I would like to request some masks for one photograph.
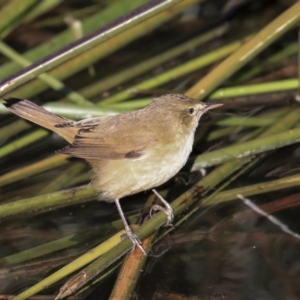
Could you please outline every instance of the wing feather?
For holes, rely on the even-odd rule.
[[[123,115],[118,115],[121,117],[114,116],[114,119],[108,117],[98,118],[76,122],[71,126],[79,128],[74,140],[73,144],[62,149],[56,152],[86,159],[94,159],[98,160],[109,159],[138,159],[144,156],[147,148],[152,146],[155,143],[156,139],[149,131],[149,126],[138,122],[136,118],[124,118]],[[140,127],[137,134],[137,129],[136,124],[139,124]]]

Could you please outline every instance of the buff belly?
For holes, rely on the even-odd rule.
[[[164,183],[176,174],[185,164],[192,149],[193,135],[192,135],[182,144],[173,143],[172,148],[166,149],[163,155],[160,150],[154,148],[141,158],[136,160],[132,159],[127,159],[100,161],[92,161],[91,163],[94,169],[98,171],[93,181],[93,184],[96,190],[101,191],[100,196],[100,200],[105,200],[111,202],[117,199],[156,187]],[[100,164],[100,166],[95,166],[95,164]]]

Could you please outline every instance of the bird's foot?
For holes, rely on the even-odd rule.
[[[132,252],[134,251],[137,246],[146,257],[147,255],[147,253],[142,246],[142,242],[141,241],[138,237],[139,236],[135,235],[131,228],[129,226],[125,228],[126,230],[127,237],[130,239],[133,245]]]
[[[174,214],[173,209],[169,203],[154,189],[152,190],[155,194],[161,201],[164,205],[166,207],[163,207],[159,205],[156,204],[151,207],[150,213],[150,217],[152,217],[154,211],[163,211],[167,216],[167,221],[165,225],[163,226],[172,226],[172,223],[174,219]]]

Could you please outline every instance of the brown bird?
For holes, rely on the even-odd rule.
[[[139,239],[132,231],[127,223],[119,202],[120,198],[156,187],[164,183],[176,174],[185,164],[192,149],[195,129],[201,116],[207,111],[223,104],[206,104],[180,94],[168,94],[155,99],[145,108],[135,111],[112,116],[99,117],[75,121],[58,116],[27,100],[11,98],[6,100],[5,106],[16,115],[56,132],[71,144],[57,152],[85,159],[90,163],[95,173],[95,177],[92,182],[95,188],[99,193],[99,199],[111,202],[115,202],[125,227],[128,236],[134,245],[139,247],[146,254]],[[160,208],[168,214],[168,224],[172,222],[173,212],[171,206],[153,189],[167,208]]]

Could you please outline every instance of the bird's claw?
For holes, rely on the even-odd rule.
[[[174,216],[173,209],[170,207],[165,208],[159,205],[156,204],[152,206],[150,212],[150,217],[154,216],[153,215],[153,212],[158,211],[163,211],[167,216],[167,221],[165,225],[163,226],[172,226],[172,223],[174,219]]]
[[[131,252],[133,252],[137,246],[146,257],[147,255],[147,253],[142,246],[142,242],[141,241],[138,237],[138,236],[134,234],[134,233],[130,228],[126,228],[126,232],[127,236],[131,241],[133,245]]]

